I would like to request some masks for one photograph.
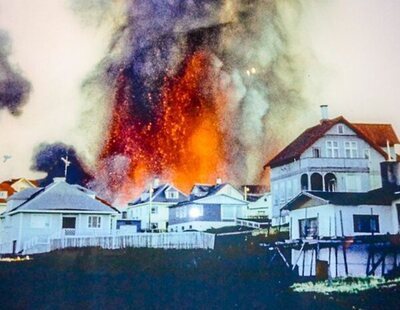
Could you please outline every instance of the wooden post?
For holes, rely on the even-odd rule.
[[[340,210],[340,219],[341,227],[342,237],[344,237],[344,230],[343,221],[342,210]]]
[[[345,271],[347,277],[348,274],[348,270],[347,257],[345,243],[344,241],[342,244],[343,255],[345,267]]]
[[[305,272],[305,260],[306,250],[303,251],[303,255],[302,270],[302,276],[304,276]]]
[[[337,254],[338,250],[338,246],[336,244],[335,247],[335,274],[337,278],[338,276],[338,252]]]
[[[314,251],[316,250],[312,249],[311,250],[311,254],[310,269],[310,276],[312,276],[312,270],[314,255]]]

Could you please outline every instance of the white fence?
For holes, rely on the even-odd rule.
[[[202,232],[184,232],[182,233],[139,233],[122,236],[66,236],[62,238],[49,238],[45,244],[42,240],[35,239],[31,242],[25,243],[23,253],[26,254],[33,254],[49,252],[59,249],[71,248],[94,247],[100,247],[106,249],[119,249],[132,247],[137,248],[152,248],[175,249],[214,249],[215,239],[215,235]]]

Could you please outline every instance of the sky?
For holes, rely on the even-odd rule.
[[[96,135],[87,134],[88,127],[98,128],[102,124],[82,125],[82,116],[85,112],[86,104],[80,85],[106,52],[110,36],[108,29],[91,27],[86,27],[70,8],[67,2],[51,0],[0,0],[0,29],[7,31],[12,41],[11,61],[32,84],[32,90],[28,101],[24,107],[22,115],[15,117],[5,110],[0,110],[0,179],[23,176],[35,179],[44,175],[30,170],[34,148],[41,142],[53,143],[59,141],[76,146],[80,155],[90,161],[93,147],[96,142]],[[316,63],[309,71],[312,96],[311,108],[318,110],[320,104],[328,104],[331,118],[342,114],[351,121],[392,123],[399,133],[400,121],[397,111],[400,89],[397,84],[400,71],[400,0],[333,0],[329,1],[304,1],[304,12],[299,33],[313,52]],[[2,155],[12,155],[11,159],[3,163]],[[305,126],[316,123],[319,119],[309,119]]]

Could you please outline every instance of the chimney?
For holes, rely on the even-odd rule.
[[[400,184],[400,167],[399,162],[390,161],[380,162],[381,170],[382,186],[384,189],[393,190],[393,191],[397,189],[397,188]]]
[[[321,122],[328,120],[329,120],[328,105],[320,105],[321,113]]]
[[[155,188],[159,187],[160,183],[160,181],[159,177],[155,177],[153,181],[153,188]]]
[[[66,178],[64,177],[55,177],[54,179],[53,177],[53,182],[56,183],[62,182],[66,182]]]
[[[218,185],[222,184],[222,179],[221,178],[217,178],[216,181],[217,186]]]

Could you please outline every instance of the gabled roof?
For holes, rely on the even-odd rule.
[[[362,125],[358,124],[358,127],[346,120],[342,115],[333,119],[323,121],[319,124],[313,127],[307,129],[299,136],[279,153],[266,164],[264,168],[267,166],[274,167],[286,164],[299,159],[301,155],[319,139],[330,129],[335,125],[339,123],[342,123],[346,125],[355,132],[358,136],[366,141],[372,147],[383,156],[385,157],[388,155],[380,148],[381,138],[376,138],[385,133],[389,133],[389,137],[384,137],[386,146],[386,139],[390,139],[394,143],[398,143],[397,137],[394,133],[393,128],[389,125],[380,125],[376,126],[372,124],[364,124]],[[387,126],[390,126],[391,130],[389,130]],[[380,132],[381,128],[386,128]]]
[[[19,200],[23,202],[15,206],[11,210],[7,210],[7,213],[23,211],[53,211],[57,210],[64,211],[84,211],[116,213],[120,212],[109,205],[102,202],[94,196],[90,196],[87,192],[82,190],[82,188],[71,185],[63,181],[59,181],[42,188],[29,188],[17,193],[10,198],[10,200]]]
[[[187,195],[186,195],[178,189],[172,185],[168,184],[162,184],[157,187],[153,188],[152,199],[151,197],[152,202],[163,202],[170,203],[168,202],[176,203],[182,201],[187,200]],[[150,201],[149,189],[145,189],[140,196],[128,204],[129,206],[146,203]],[[165,193],[172,190],[176,190],[178,193],[178,198],[167,198]]]
[[[31,180],[24,178],[16,178],[14,179],[10,179],[3,182],[4,183],[6,183],[12,186],[13,185],[18,182],[20,182],[24,181],[29,184],[33,187],[37,187],[39,185],[37,180]]]
[[[227,183],[223,183],[219,184],[210,185],[206,184],[195,184],[192,189],[189,198],[191,200],[200,199],[198,198],[203,198],[214,195],[221,191],[224,187],[229,186],[230,186],[234,188],[231,184]]]
[[[182,206],[194,204],[201,205],[238,205],[236,204],[246,205],[247,203],[246,201],[232,197],[226,194],[218,194],[213,197],[208,195],[203,197],[198,197],[194,199],[180,202],[174,205],[169,206],[169,208],[174,208]],[[213,199],[217,199],[213,201],[209,201]]]
[[[344,206],[373,205],[391,205],[396,196],[392,191],[381,188],[372,191],[359,193],[360,192],[334,192],[312,191],[304,191],[300,193],[283,207],[283,209],[288,210],[294,210],[299,208],[308,201],[313,200],[317,200],[321,201],[321,205],[328,204]]]

